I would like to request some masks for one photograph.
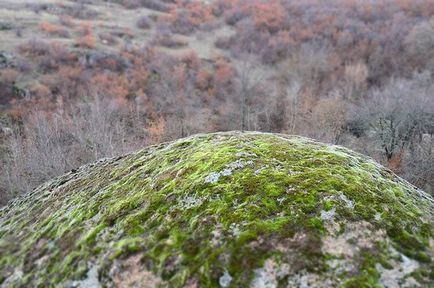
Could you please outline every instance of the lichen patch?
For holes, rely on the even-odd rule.
[[[99,274],[98,270],[98,266],[90,264],[90,267],[87,272],[86,278],[85,278],[81,280],[77,280],[72,282],[72,287],[87,288],[100,288],[102,287],[100,283],[98,278]]]
[[[149,147],[122,157],[92,163],[46,183],[28,194],[13,201],[0,211],[0,282],[3,287],[56,287],[75,282],[106,287],[247,287],[252,286],[287,287],[362,287],[366,282],[373,287],[387,283],[429,287],[433,255],[433,220],[434,200],[369,158],[341,147],[326,145],[302,137],[254,132],[228,132],[198,135]]]
[[[393,256],[392,263],[390,263],[392,267],[384,268],[381,264],[377,263],[376,266],[377,271],[379,271],[380,275],[380,283],[386,287],[394,288],[407,287],[421,287],[420,284],[415,281],[416,280],[409,275],[416,270],[421,266],[417,262],[396,251],[392,246],[390,249],[390,251]]]
[[[375,230],[370,223],[363,221],[360,222],[346,222],[344,232],[338,233],[334,231],[335,234],[325,236],[322,241],[322,249],[323,253],[339,257],[351,258],[358,254],[361,249],[372,249],[377,242],[385,239],[386,232],[382,230]]]
[[[122,288],[136,287],[139,288],[152,288],[157,286],[163,284],[163,281],[153,273],[144,269],[143,265],[141,262],[141,255],[138,254],[130,257],[125,260],[115,260],[110,270],[110,276],[113,283],[115,287]]]
[[[278,276],[283,277],[286,275],[285,271],[282,272],[274,261],[270,259],[267,259],[264,264],[262,268],[255,269],[255,275],[253,280],[250,286],[252,288],[276,288],[278,284]]]

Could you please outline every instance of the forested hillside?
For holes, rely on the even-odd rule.
[[[168,141],[200,132],[239,130],[253,130],[302,135],[321,141],[344,146],[372,157],[418,187],[434,195],[434,0],[396,0],[374,1],[352,0],[266,0],[175,1],[171,0],[83,0],[79,1],[41,0],[2,0],[0,6],[0,204],[23,192],[28,191],[44,181],[89,162],[105,157],[120,155],[146,145]]]

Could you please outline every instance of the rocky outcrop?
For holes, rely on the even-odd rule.
[[[426,287],[432,284],[433,242],[433,199],[369,158],[341,147],[318,143],[305,138],[277,134],[229,132],[199,135],[147,148],[116,159],[106,159],[80,168],[45,184],[26,195],[11,202],[0,211],[0,281],[3,287],[337,287]]]

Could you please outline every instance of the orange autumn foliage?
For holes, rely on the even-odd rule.
[[[0,70],[0,81],[8,84],[12,84],[15,83],[19,75],[19,74],[15,69],[11,68],[5,68],[7,69]]]
[[[235,75],[235,71],[231,64],[226,60],[224,59],[217,59],[215,65],[216,65],[215,76],[215,81],[217,86],[223,86],[228,84],[231,82]]]
[[[151,140],[151,143],[158,143],[162,141],[163,141],[166,129],[166,122],[164,118],[160,117],[154,121],[153,120],[147,128],[147,131]]]
[[[39,24],[39,28],[43,31],[49,34],[58,36],[63,37],[68,37],[69,35],[68,31],[62,26],[44,21]]]
[[[93,35],[89,34],[82,37],[77,38],[75,43],[77,47],[91,49],[95,48],[96,44],[96,39]]]
[[[213,76],[210,72],[204,69],[198,72],[196,76],[197,85],[199,89],[204,90],[208,89],[212,86],[212,82]]]
[[[282,26],[284,21],[285,15],[285,9],[281,4],[280,0],[275,0],[266,2],[260,1],[253,1],[247,8],[251,15],[253,15],[253,20],[255,25],[258,30],[267,31],[273,33],[278,31]]]

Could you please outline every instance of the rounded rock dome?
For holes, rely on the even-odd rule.
[[[369,158],[341,147],[323,144],[301,137],[254,132],[227,132],[198,135],[154,146],[114,159],[106,159],[87,165],[46,183],[29,193],[14,200],[0,210],[0,282],[3,287],[427,287],[433,283],[433,199]]]

